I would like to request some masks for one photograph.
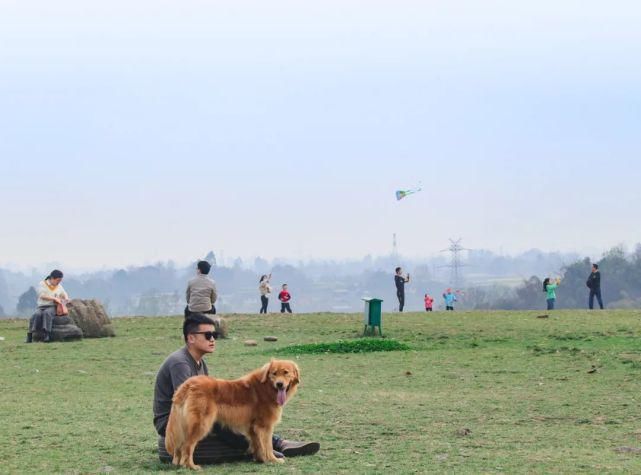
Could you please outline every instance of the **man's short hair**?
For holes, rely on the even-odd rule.
[[[200,271],[201,273],[205,275],[209,274],[209,273],[211,269],[211,265],[206,261],[201,260],[197,263],[197,267]]]
[[[395,272],[398,273],[401,269],[401,267],[396,267]]]
[[[598,264],[592,264],[593,267],[598,270],[599,268]]]
[[[209,325],[214,325],[214,321],[208,317],[202,314],[198,313],[192,313],[184,320],[183,325],[183,334],[185,342],[187,341],[187,336],[191,333],[198,331],[199,326],[204,324]]]

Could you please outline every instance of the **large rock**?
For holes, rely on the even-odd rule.
[[[65,324],[61,325],[54,325],[52,328],[52,341],[67,341],[81,339],[83,338],[83,333],[81,329],[77,326],[73,324]]]
[[[219,337],[224,339],[228,338],[229,330],[229,326],[227,320],[221,317],[217,316],[211,317],[214,322],[215,331],[221,336]]]
[[[103,307],[97,300],[90,299],[86,300],[78,299],[72,299],[68,306],[69,314],[70,319],[81,329],[85,337],[91,338],[108,337],[113,337],[115,334],[112,324]]]
[[[51,337],[52,341],[68,341],[82,339],[83,337],[83,332],[79,327],[72,323],[69,317],[65,316],[60,317],[56,316],[53,321],[52,332]],[[41,331],[33,332],[33,341],[42,341],[43,335]]]

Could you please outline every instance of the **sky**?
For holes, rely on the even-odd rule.
[[[192,261],[212,249],[223,256],[313,258],[342,258],[390,253],[394,232],[402,255],[430,256],[447,246],[449,237],[462,238],[466,247],[515,253],[532,248],[599,254],[613,245],[641,242],[641,204],[641,5],[632,1],[350,1],[113,1],[108,2],[0,0],[0,265],[36,266],[48,261],[87,269],[167,260]],[[424,190],[397,203],[393,192],[420,184]]]

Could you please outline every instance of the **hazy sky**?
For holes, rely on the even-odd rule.
[[[347,257],[390,252],[392,232],[397,232],[401,253],[428,256],[447,245],[447,237],[463,237],[465,246],[515,252],[530,248],[595,252],[619,243],[641,242],[641,60],[641,6],[635,1],[320,1],[114,1],[109,2],[0,0],[0,220],[0,264],[32,265],[54,261],[70,266],[122,265],[169,259],[191,260],[213,249],[231,256]],[[421,181],[425,191],[397,203],[393,192]]]

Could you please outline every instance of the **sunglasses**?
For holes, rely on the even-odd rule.
[[[219,336],[219,333],[214,331],[207,331],[203,332],[192,332],[192,334],[202,334],[205,338],[206,340],[210,340],[212,339],[217,340]]]

